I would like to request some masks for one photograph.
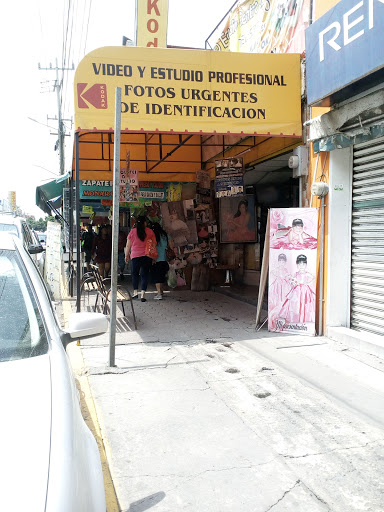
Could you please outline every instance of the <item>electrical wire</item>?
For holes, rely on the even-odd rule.
[[[89,7],[88,19],[87,24],[86,34],[84,46],[83,56],[85,56],[86,50],[87,41],[88,37],[88,31],[90,18],[92,5],[92,0],[90,0]]]
[[[66,64],[65,55],[66,55],[67,43],[68,37],[69,23],[71,4],[71,0],[68,0],[68,9],[67,13],[65,37],[63,37],[63,41],[62,58],[62,68],[64,68]]]
[[[82,19],[81,29],[80,42],[79,40],[78,48],[77,63],[79,63],[81,59],[81,49],[83,38],[84,28],[84,24],[86,9],[86,5],[87,5],[86,1],[84,1],[83,20]]]
[[[78,4],[76,4],[76,10],[73,8],[71,23],[70,44],[66,59],[67,64],[75,60],[77,65],[85,54],[87,42],[89,25],[92,6],[92,0],[89,0],[88,5],[86,0],[84,3],[84,8],[81,16]],[[67,70],[63,70],[63,78],[65,81],[63,85],[62,92],[64,97],[63,106],[63,112],[66,113],[69,109],[73,110],[72,104],[73,102],[73,92],[71,86],[68,90],[68,85],[70,74]],[[80,32],[80,38],[76,40],[75,35]],[[77,50],[77,60],[74,56]],[[76,41],[76,47],[72,42]]]

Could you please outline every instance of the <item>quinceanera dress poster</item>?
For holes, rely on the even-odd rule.
[[[274,332],[280,332],[310,335],[315,335],[316,287],[317,233],[318,219],[318,208],[270,208],[270,241],[269,264],[268,313],[268,330]]]

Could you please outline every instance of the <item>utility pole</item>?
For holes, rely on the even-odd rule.
[[[58,118],[57,116],[58,124],[58,135],[59,147],[60,169],[60,174],[64,175],[65,171],[64,142],[65,131],[61,111],[61,83],[59,79],[59,70],[63,71],[68,70],[74,70],[74,65],[70,68],[59,68],[57,58],[56,61],[56,67],[52,67],[51,62],[49,68],[42,68],[38,63],[38,70],[56,70],[56,79],[55,88],[57,93],[58,113]]]

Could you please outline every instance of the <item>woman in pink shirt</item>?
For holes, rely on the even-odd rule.
[[[138,298],[139,276],[141,277],[141,301],[146,303],[145,294],[147,288],[148,280],[148,276],[152,263],[152,259],[145,255],[146,241],[148,237],[152,239],[156,246],[156,238],[154,232],[146,226],[146,220],[144,216],[140,216],[137,220],[136,225],[130,232],[127,238],[127,243],[125,249],[125,262],[128,263],[130,257],[131,259],[132,277],[132,282],[134,290],[133,298]]]

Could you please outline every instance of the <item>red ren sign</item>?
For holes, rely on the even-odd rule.
[[[168,0],[136,0],[137,23],[136,32],[136,45],[143,47],[159,47],[166,48],[167,44],[167,29],[168,7]]]

